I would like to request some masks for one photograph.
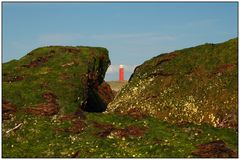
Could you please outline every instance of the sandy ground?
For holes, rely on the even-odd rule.
[[[113,90],[117,92],[126,84],[127,84],[127,81],[107,81],[107,82],[110,86],[112,89]]]

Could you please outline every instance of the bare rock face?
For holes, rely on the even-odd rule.
[[[97,87],[97,89],[98,93],[101,98],[102,99],[103,99],[106,104],[110,103],[113,99],[114,98],[114,94],[113,91],[108,83],[104,82],[102,84]]]
[[[145,62],[136,68],[129,81],[121,90],[119,94],[115,98],[108,106],[107,112],[113,112],[123,114],[131,114],[136,117],[140,117],[140,113],[143,113],[147,116],[151,116],[168,122],[177,124],[188,123],[200,124],[207,123],[216,127],[234,128],[236,129],[238,125],[237,117],[238,99],[238,72],[237,67],[238,43],[238,39],[233,39],[226,42],[218,44],[207,44],[159,55]]]
[[[14,60],[3,64],[3,97],[12,104],[16,104],[17,107],[10,106],[10,103],[4,103],[3,106],[4,114],[13,112],[18,108],[25,111],[30,114],[45,116],[50,116],[60,113],[75,113],[81,109],[85,111],[97,112],[101,112],[105,111],[108,103],[112,100],[113,96],[111,89],[104,81],[105,73],[110,63],[107,49],[98,47],[88,47],[54,46],[37,48],[18,60]]]

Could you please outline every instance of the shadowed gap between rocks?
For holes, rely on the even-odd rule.
[[[106,110],[107,106],[107,104],[102,100],[98,94],[96,89],[89,89],[88,92],[87,102],[86,107],[83,108],[84,111],[91,112],[104,112]]]
[[[104,112],[107,108],[108,103],[110,103],[114,98],[114,93],[111,88],[109,84],[108,84],[104,81],[102,84],[97,86],[98,87],[90,88],[88,90],[88,94],[86,106],[84,109],[84,111],[91,112]]]

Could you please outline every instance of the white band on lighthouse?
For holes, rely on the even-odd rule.
[[[123,65],[119,65],[119,68],[124,68]]]

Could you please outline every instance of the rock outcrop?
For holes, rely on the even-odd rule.
[[[216,127],[226,127],[237,128],[238,88],[238,72],[237,68],[238,64],[238,39],[233,39],[226,42],[218,44],[206,44],[195,47],[175,51],[171,53],[159,55],[145,62],[136,68],[128,83],[120,92],[114,100],[114,101],[109,104],[107,112],[112,112],[125,114],[132,110],[136,110],[142,114],[155,117],[172,123],[184,124],[191,123],[199,124],[206,123],[210,124]]]
[[[14,60],[3,64],[3,97],[10,103],[15,105],[19,110],[23,110],[27,113],[45,116],[51,116],[59,113],[74,113],[80,108],[86,111],[99,112],[105,111],[107,105],[113,98],[113,93],[109,86],[104,81],[105,73],[110,63],[107,49],[98,47],[81,47],[59,46],[49,46],[35,49],[19,60]],[[4,110],[10,105],[4,104]],[[106,99],[102,96],[103,92]]]

